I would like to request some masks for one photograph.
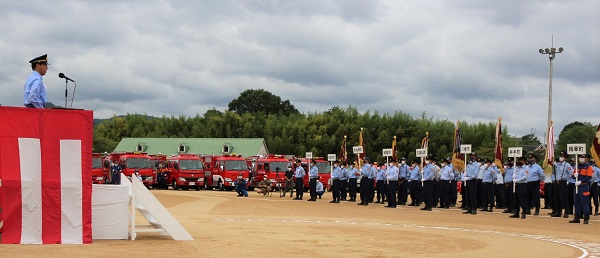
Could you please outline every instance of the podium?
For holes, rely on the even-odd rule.
[[[0,220],[2,224],[2,244],[76,244],[92,242],[92,218],[91,199],[92,188],[91,165],[93,127],[93,112],[85,110],[55,109],[38,109],[15,107],[0,107],[0,197]]]

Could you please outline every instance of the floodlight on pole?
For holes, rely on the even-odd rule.
[[[565,50],[564,49],[563,47],[559,47],[557,52],[556,48],[552,47],[552,48],[539,49],[539,53],[542,54],[547,54],[549,57],[550,66],[549,79],[549,92],[548,113],[548,128],[550,127],[552,119],[552,91],[553,69],[553,60],[556,56],[557,53],[561,53]],[[553,143],[547,143],[546,147],[549,144],[555,144]]]

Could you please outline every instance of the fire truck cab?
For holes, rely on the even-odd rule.
[[[208,190],[215,188],[221,190],[233,190],[237,176],[241,174],[243,178],[248,182],[250,171],[245,159],[241,155],[231,154],[224,154],[222,155],[206,155],[200,157],[204,164],[205,171],[204,176],[204,181]]]
[[[325,190],[330,190],[330,183],[329,183],[331,176],[331,168],[328,161],[321,157],[314,157],[313,160],[315,160],[318,171],[320,177],[319,181],[322,183]],[[308,172],[309,174],[308,164],[309,160],[305,158],[300,158],[301,161],[301,165],[304,169],[306,173],[305,177],[303,178],[304,186],[304,190],[307,191],[309,190],[309,179]],[[293,168],[294,172],[296,168],[296,158],[293,164]]]
[[[200,159],[197,155],[187,154],[179,154],[179,155],[171,157],[167,159],[167,168],[169,171],[167,179],[167,183],[171,185],[175,191],[179,189],[186,190],[193,187],[197,191],[199,191],[201,187],[204,187],[204,166]]]
[[[256,187],[263,179],[264,175],[266,175],[270,181],[272,186],[279,190],[285,183],[285,174],[288,169],[291,165],[291,162],[285,158],[285,155],[270,154],[267,156],[255,156],[247,157],[246,161],[248,165],[252,170],[252,177],[250,180],[249,187]]]
[[[150,157],[144,152],[120,152],[118,153],[112,153],[107,156],[107,161],[110,161],[105,163],[105,168],[110,172],[110,167],[106,165],[110,162],[116,163],[121,167],[121,171],[127,178],[131,179],[132,175],[135,175],[135,172],[138,172],[145,186],[149,188],[154,184],[153,170],[150,161]],[[111,173],[108,173],[109,177],[112,177]]]
[[[93,153],[92,156],[92,183],[95,184],[105,184],[106,182],[106,172],[103,167],[102,159],[101,154],[97,153]]]

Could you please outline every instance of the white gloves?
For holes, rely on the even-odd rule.
[[[577,186],[581,185],[581,181],[576,181],[575,184]]]
[[[423,178],[422,177],[421,182],[424,182],[426,180]]]
[[[513,179],[513,183],[517,183],[517,181],[514,177]]]
[[[362,173],[364,171],[362,169],[358,169],[360,170],[358,171]]]
[[[579,173],[577,172],[573,174],[575,177],[578,177]]]

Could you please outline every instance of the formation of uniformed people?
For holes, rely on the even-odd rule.
[[[570,214],[574,214],[574,219],[569,223],[579,223],[581,219],[587,225],[592,212],[591,205],[595,206],[593,214],[598,216],[600,184],[600,169],[590,160],[588,155],[580,155],[578,168],[574,168],[574,164],[567,162],[567,154],[563,152],[554,164],[552,176],[545,175],[543,170],[537,163],[537,158],[534,154],[514,160],[512,157],[504,161],[502,169],[490,159],[480,159],[476,153],[472,153],[464,171],[460,173],[453,167],[451,158],[444,158],[439,161],[432,157],[425,158],[423,163],[415,160],[410,165],[406,163],[406,158],[394,160],[387,164],[373,162],[367,157],[363,158],[364,164],[361,168],[356,168],[354,163],[348,164],[336,160],[331,175],[332,203],[340,203],[341,201],[356,202],[358,188],[360,188],[360,205],[367,206],[371,203],[384,204],[386,208],[395,208],[399,205],[415,206],[424,211],[431,211],[435,208],[446,209],[457,206],[457,183],[461,182],[462,205],[458,208],[464,209],[464,214],[477,214],[478,210],[482,212],[493,212],[494,208],[501,209],[503,213],[509,213],[511,218],[525,218],[529,215],[537,216],[540,212],[540,181],[545,183],[545,197],[544,208],[551,209],[550,216],[568,218]],[[311,197],[308,201],[316,201],[317,192],[318,170],[313,160],[309,175]],[[302,199],[302,181],[306,173],[299,163],[295,172],[297,192],[295,199]],[[409,195],[412,202],[407,205]]]

